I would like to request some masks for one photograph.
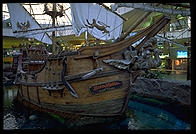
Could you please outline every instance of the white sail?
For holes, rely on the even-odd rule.
[[[44,43],[51,44],[52,44],[52,40],[50,38],[47,33],[40,33],[36,34],[35,31],[31,31],[31,29],[41,29],[41,26],[37,23],[35,19],[33,19],[31,15],[27,12],[21,4],[17,3],[8,3],[8,8],[10,15],[11,22],[12,26],[12,30],[13,30],[15,36],[17,37],[21,37],[34,38]],[[29,32],[24,32],[27,31]]]
[[[73,29],[76,35],[77,36],[86,31],[87,31],[93,36],[96,38],[103,40],[117,39],[120,35],[122,31],[122,27],[123,21],[120,17],[109,11],[97,4],[89,3],[71,3],[70,5],[71,9],[72,21]]]

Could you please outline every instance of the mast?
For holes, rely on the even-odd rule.
[[[62,17],[63,15],[63,6],[59,5],[61,9],[59,10],[61,11],[57,11],[56,4],[57,3],[53,3],[53,7],[51,11],[49,9],[47,6],[47,4],[44,5],[44,12],[45,10],[44,14],[46,14],[50,16],[51,16],[52,20],[52,27],[55,28],[56,23],[55,19],[56,21],[57,16]],[[52,53],[54,54],[58,53],[56,51],[56,45],[55,41],[56,37],[56,31],[53,31],[52,34]]]
[[[52,17],[52,27],[56,27],[55,26],[56,21],[55,23],[56,15],[56,3],[53,3],[53,13],[51,17]],[[52,53],[55,54],[56,54],[56,50],[55,39],[56,33],[54,30],[52,33]]]

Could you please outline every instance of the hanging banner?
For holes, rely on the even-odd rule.
[[[118,16],[111,12],[107,10],[103,7],[97,4],[89,3],[71,3],[70,5],[71,9],[72,21],[73,29],[76,35],[77,36],[86,31],[87,31],[93,36],[96,38],[103,40],[107,40],[116,39],[121,35],[122,29],[123,20]]]
[[[37,22],[36,20],[32,18],[32,17],[21,4],[17,3],[9,3],[7,4],[10,15],[11,25],[12,23],[12,28],[14,35],[14,36],[18,37],[22,37],[33,38],[38,40],[44,43],[51,44],[52,44],[52,41],[48,35],[49,34],[44,33],[44,32],[37,34],[34,33],[37,31],[30,31],[28,30],[35,29],[41,29],[41,27]]]

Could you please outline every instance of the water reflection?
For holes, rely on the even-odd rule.
[[[11,111],[12,108],[11,108],[13,104],[13,100],[14,100],[17,94],[17,90],[18,90],[16,86],[3,86],[3,98],[4,96],[3,102],[4,112],[3,123],[3,127],[5,130],[10,129],[17,129],[19,128],[17,124],[18,124],[16,120],[15,114],[14,116]]]
[[[156,107],[144,104],[134,101],[130,101],[129,103],[129,107],[127,108],[135,110],[134,111],[135,117],[138,122],[139,128],[140,129],[176,129],[185,130],[190,129],[190,124],[177,118],[175,115],[163,109]]]
[[[3,86],[3,92],[4,96],[3,94],[4,98],[4,107],[6,107],[10,105],[15,97],[16,97],[18,88],[16,87],[18,86]]]

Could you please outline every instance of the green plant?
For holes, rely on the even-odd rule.
[[[158,79],[162,79],[163,77],[163,76],[160,70],[152,70],[154,71],[150,70],[148,72],[147,70],[143,77],[148,78]]]

